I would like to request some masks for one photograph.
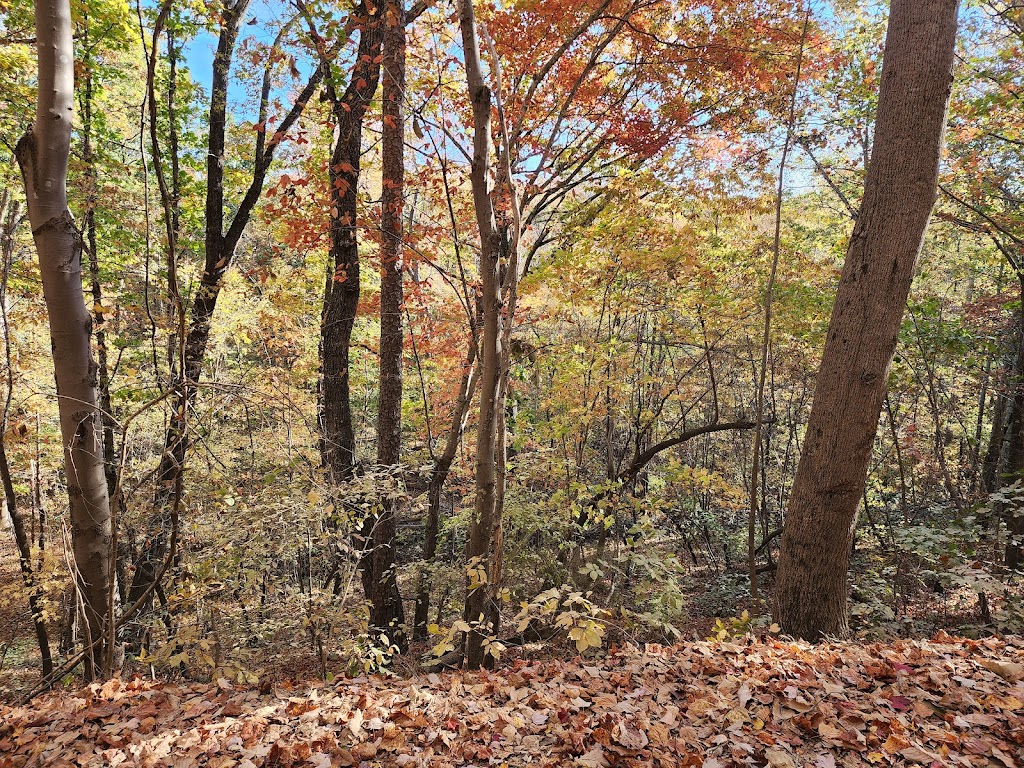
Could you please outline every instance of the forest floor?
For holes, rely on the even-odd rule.
[[[928,638],[867,640],[812,646],[771,637],[691,641],[672,646],[627,644],[583,658],[569,658],[560,647],[546,647],[503,660],[495,672],[418,674],[414,655],[400,658],[399,676],[374,676],[308,683],[320,673],[315,658],[294,650],[253,688],[218,679],[208,683],[128,678],[76,690],[70,677],[61,688],[28,703],[0,705],[0,768],[31,766],[269,766],[581,766],[675,766],[789,768],[876,765],[1024,767],[1024,637],[965,639],[940,631]],[[23,593],[0,589],[0,701],[15,702],[38,681],[38,654]],[[0,536],[0,585],[21,583],[13,546]],[[712,616],[694,611],[685,637],[713,635]]]
[[[0,768],[35,766],[331,766],[643,766],[754,766],[776,768],[855,766],[1024,766],[1024,640],[1001,639],[965,640],[940,633],[930,640],[809,645],[770,638],[619,649],[598,660],[519,660],[497,672],[447,672],[403,679],[376,675],[305,687],[278,686],[268,691],[236,687],[222,679],[208,684],[175,684],[133,678],[43,696],[26,705],[0,708]]]

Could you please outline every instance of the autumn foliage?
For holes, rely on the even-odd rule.
[[[596,662],[516,662],[500,672],[430,674],[402,681],[364,676],[329,686],[238,689],[223,678],[207,685],[181,685],[117,679],[64,695],[42,697],[28,707],[0,708],[0,767],[83,766],[263,765],[276,767],[382,765],[403,767],[496,764],[551,766],[769,766],[773,768],[857,766],[1016,766],[1024,744],[1024,669],[1021,645],[994,640],[966,642],[941,634],[927,641],[902,641],[892,644],[823,644],[815,647],[770,638],[621,649]]]

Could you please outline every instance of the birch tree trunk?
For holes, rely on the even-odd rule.
[[[936,196],[939,163],[952,77],[959,0],[892,0],[886,39],[873,150],[867,172],[862,205],[848,248],[829,327],[804,445],[785,522],[775,593],[775,618],[785,632],[809,640],[848,635],[847,574],[851,533],[866,480],[869,459],[886,390],[886,381],[913,275]]]
[[[35,124],[17,145],[15,153],[23,175],[29,216],[39,260],[41,277],[49,321],[68,492],[77,582],[84,606],[87,635],[94,643],[85,663],[86,679],[109,673],[101,661],[106,658],[103,647],[111,612],[108,598],[111,575],[111,519],[103,457],[101,416],[97,403],[96,383],[97,366],[91,354],[92,319],[84,303],[81,266],[82,240],[67,204],[66,184],[73,112],[74,62],[71,13],[68,0],[37,0],[35,8],[38,66],[38,91]]]

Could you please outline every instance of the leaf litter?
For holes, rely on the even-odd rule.
[[[210,766],[216,768],[360,767],[542,766],[694,766],[700,768],[848,768],[854,766],[895,766],[1024,768],[1024,642],[1019,638],[960,639],[941,632],[930,640],[812,645],[772,638],[616,649],[602,660],[520,661],[494,672],[429,674],[412,678],[363,677],[301,689],[281,687],[268,694],[232,685],[222,679],[206,685],[116,679],[77,691],[44,695],[26,706],[0,707],[0,768],[83,766]]]

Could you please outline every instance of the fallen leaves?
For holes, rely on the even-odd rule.
[[[983,659],[979,663],[988,670],[1011,682],[1016,682],[1024,679],[1024,663],[1014,663],[993,659]]]
[[[855,765],[1024,768],[1024,684],[1019,640],[964,640],[941,634],[931,641],[900,641],[884,645],[834,644],[814,646],[777,640],[698,643],[619,650],[596,664],[520,661],[498,672],[432,674],[407,680],[365,677],[301,691],[280,690],[269,696],[218,681],[208,685],[176,685],[139,680],[114,680],[78,691],[41,697],[26,707],[0,708],[0,768],[40,766],[212,766],[216,768],[390,766],[405,768],[459,766],[663,766],[789,768],[851,768]]]

